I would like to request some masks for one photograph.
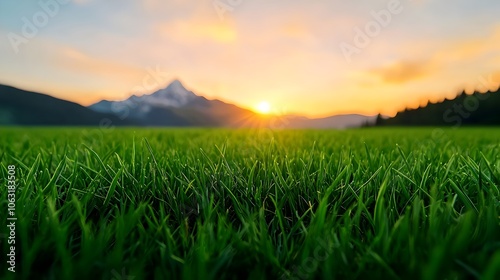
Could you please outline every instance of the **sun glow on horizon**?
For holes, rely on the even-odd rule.
[[[256,108],[257,111],[262,114],[269,114],[271,110],[271,106],[269,102],[265,101],[263,101],[259,103]]]
[[[442,1],[413,1],[404,5],[383,5],[377,1],[367,1],[365,6],[352,1],[321,1],[313,5],[305,1],[291,1],[285,6],[267,1],[246,1],[244,5],[228,5],[235,10],[230,16],[210,1],[179,0],[171,1],[147,0],[106,3],[92,0],[72,0],[54,28],[47,26],[32,39],[20,37],[26,28],[41,29],[38,13],[29,14],[41,9],[37,1],[3,1],[0,10],[7,12],[1,17],[0,35],[8,40],[0,44],[0,84],[42,93],[86,106],[105,100],[126,100],[133,94],[150,94],[166,86],[174,79],[180,79],[189,90],[210,100],[217,99],[253,112],[262,120],[287,115],[321,118],[340,114],[393,115],[406,108],[415,108],[430,101],[452,98],[463,90],[482,89],[490,83],[500,84],[500,21],[498,17],[500,0],[477,1],[473,5],[467,0],[456,0],[452,6]],[[29,21],[22,25],[18,19],[28,16]],[[404,8],[404,16],[392,13]],[[419,24],[424,14],[427,23]]]

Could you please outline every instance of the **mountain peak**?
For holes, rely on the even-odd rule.
[[[151,95],[154,95],[158,93],[162,93],[164,94],[169,91],[170,95],[175,95],[179,96],[184,95],[195,95],[195,94],[185,88],[181,81],[177,79],[175,79],[166,87],[157,91]]]
[[[179,79],[176,79],[174,80],[170,83],[168,87],[180,87],[184,88],[184,85],[182,83]]]
[[[152,94],[154,95],[158,93],[163,93],[159,95],[164,94],[168,92],[169,97],[173,95],[174,96],[184,96],[195,95],[195,94],[185,88],[181,81],[175,79],[165,88],[158,91]]]
[[[163,104],[162,105],[174,107],[181,107],[185,105],[194,99],[198,97],[197,95],[190,91],[186,89],[180,81],[176,79],[170,83],[167,87],[159,90],[155,92],[149,96],[150,100],[159,105]]]

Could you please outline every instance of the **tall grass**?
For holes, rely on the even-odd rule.
[[[0,134],[1,222],[7,219],[6,181],[8,164],[16,164],[18,173],[17,210],[17,271],[14,275],[5,269],[0,272],[1,279],[231,279],[500,279],[500,129],[476,129],[445,130],[445,136],[432,138],[432,129],[374,129],[339,131],[268,131],[189,129],[119,129],[90,134],[80,129],[38,129],[2,128]],[[8,248],[5,239],[1,239],[4,258]]]

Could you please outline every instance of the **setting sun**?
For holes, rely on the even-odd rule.
[[[263,101],[259,103],[256,108],[258,112],[262,114],[266,114],[270,113],[271,109],[271,105],[266,101]]]

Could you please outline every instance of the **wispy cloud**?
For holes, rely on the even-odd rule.
[[[105,77],[108,79],[112,79],[116,81],[126,81],[141,75],[142,71],[140,68],[127,65],[122,62],[110,61],[103,58],[96,58],[83,53],[73,48],[67,47],[62,47],[59,54],[54,61],[55,65],[61,68],[79,75]]]
[[[371,73],[377,76],[383,81],[387,83],[403,83],[418,79],[423,77],[432,75],[434,70],[433,65],[427,61],[401,61],[384,67],[376,69],[371,70]]]
[[[161,23],[157,25],[156,30],[163,36],[181,44],[202,43],[212,42],[219,43],[231,43],[237,41],[237,32],[235,26],[227,22],[194,20],[184,21],[179,20],[174,22]]]

